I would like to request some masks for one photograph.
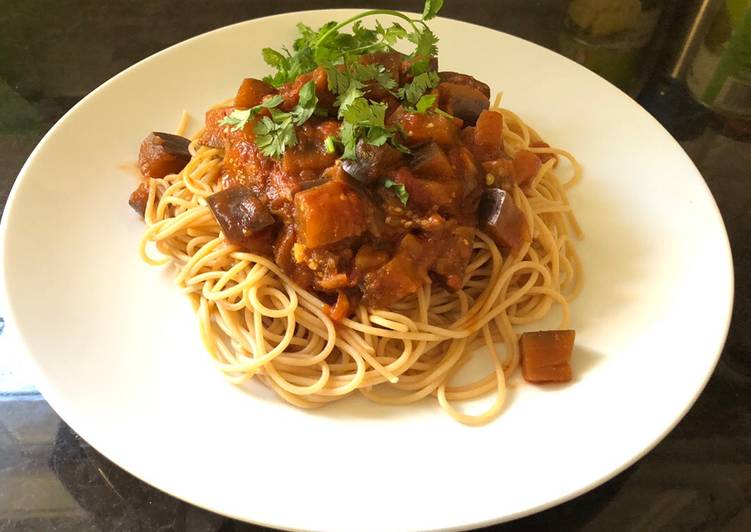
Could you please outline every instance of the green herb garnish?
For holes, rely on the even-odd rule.
[[[444,0],[426,0],[422,16],[422,19],[427,21],[435,17],[442,7],[444,3]]]
[[[329,67],[347,62],[348,58],[368,53],[395,51],[394,47],[401,41],[406,39],[415,45],[415,50],[410,57],[418,62],[437,53],[436,46],[438,39],[425,23],[436,16],[443,4],[443,0],[426,0],[421,18],[414,19],[398,11],[389,9],[379,9],[364,11],[340,23],[329,22],[320,27],[317,31],[301,23],[297,25],[300,35],[294,42],[292,52],[285,48],[280,51],[265,47],[262,52],[264,61],[277,71],[275,73],[264,80],[275,86],[280,86],[319,66]],[[400,19],[408,24],[409,29],[396,22],[386,28],[377,21],[375,30],[362,27],[361,19],[378,15],[389,15]],[[348,34],[338,31],[352,23],[352,33]]]
[[[310,118],[315,111],[318,99],[315,93],[315,85],[313,81],[308,81],[300,90],[298,103],[292,111],[287,113],[274,108],[269,109],[271,116],[264,116],[254,127],[256,145],[261,149],[263,154],[270,157],[278,157],[282,155],[288,146],[293,146],[298,143],[294,127],[301,125]]]
[[[363,97],[358,97],[348,106],[342,114],[343,122],[340,132],[340,139],[344,147],[342,159],[356,159],[356,146],[359,138],[370,144],[376,146],[381,146],[388,142],[401,151],[409,153],[408,149],[400,143],[396,137],[396,128],[385,126],[385,114],[387,107],[385,103],[372,102]]]
[[[333,136],[327,136],[324,142],[324,145],[327,153],[331,154],[336,152],[335,137]]]
[[[425,22],[434,19],[443,4],[443,0],[426,0],[421,18],[413,18],[396,10],[380,9],[365,11],[339,23],[328,22],[316,30],[302,23],[297,24],[299,36],[294,42],[291,51],[284,46],[280,51],[265,47],[262,51],[263,60],[276,71],[263,80],[277,87],[293,81],[301,75],[320,67],[326,70],[329,88],[336,96],[334,104],[338,109],[338,118],[342,120],[339,137],[343,148],[342,159],[356,159],[355,146],[360,140],[376,146],[388,143],[405,152],[410,151],[399,142],[396,129],[385,125],[386,104],[371,101],[366,98],[367,90],[375,83],[399,98],[408,110],[423,113],[434,107],[436,97],[426,93],[439,84],[437,73],[432,70],[431,57],[436,55],[438,39]],[[264,107],[270,110],[270,116],[265,116],[255,125],[256,143],[265,155],[279,157],[287,147],[297,144],[295,129],[314,114],[326,115],[326,109],[316,109],[317,101],[313,82],[309,82],[301,89],[299,103],[289,114],[274,108],[282,102],[266,103],[249,110],[234,111],[222,123],[239,130]],[[410,42],[415,46],[412,54],[408,56],[413,81],[400,88],[382,64],[361,64],[360,57],[365,54],[396,51],[394,47],[403,42]],[[402,20],[385,27],[377,20],[373,30],[362,26],[362,19],[378,15],[389,15]],[[329,153],[334,153],[336,146],[333,139],[326,139],[325,146]],[[351,34],[339,30],[351,25]]]
[[[429,71],[415,76],[412,82],[405,85],[397,91],[396,95],[410,106],[415,106],[425,93],[438,85],[440,81],[438,74],[434,71]]]
[[[334,104],[339,107],[339,118],[342,118],[344,112],[354,100],[364,95],[363,89],[366,83],[372,81],[376,82],[388,91],[396,87],[396,82],[389,74],[382,65],[373,64],[365,65],[354,63],[343,68],[331,67],[327,69],[327,74],[329,89],[338,96]]]
[[[431,109],[435,103],[437,96],[432,94],[430,95],[425,95],[421,96],[415,105],[415,111],[418,113],[424,113]]]
[[[384,187],[387,189],[391,189],[404,206],[406,206],[409,199],[409,195],[404,184],[400,184],[390,179],[386,179],[384,182]]]
[[[235,109],[228,115],[221,120],[218,124],[225,126],[230,126],[231,131],[236,131],[244,128],[248,121],[263,109],[270,109],[276,107],[283,102],[283,98],[279,95],[275,95],[265,100],[261,103],[251,108],[243,110]]]
[[[341,158],[348,159],[356,158],[355,150],[358,138],[364,138],[369,143],[379,147],[384,144],[394,135],[394,131],[386,128],[385,119],[386,104],[371,102],[363,97],[357,97],[349,104],[341,114],[344,122],[339,134],[345,150]]]

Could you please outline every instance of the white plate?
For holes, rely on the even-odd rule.
[[[226,383],[202,348],[190,303],[173,286],[172,275],[141,263],[136,250],[143,227],[126,204],[135,180],[117,169],[118,164],[134,159],[140,140],[151,130],[172,130],[183,108],[200,120],[208,105],[233,94],[241,78],[265,72],[259,49],[291,41],[296,21],[316,26],[331,18],[343,20],[351,11],[291,13],[238,24],[194,38],[147,59],[105,83],[60,120],[32,154],[16,182],[1,225],[5,289],[14,323],[38,373],[38,384],[46,399],[81,436],[119,465],[149,483],[186,501],[236,518],[279,527],[334,530],[433,529],[465,527],[515,518],[570,499],[615,475],[652,448],[686,413],[710,376],[725,340],[732,302],[732,267],[727,237],[719,212],[702,178],[681,148],[652,117],[617,89],[580,66],[538,46],[489,29],[445,19],[435,20],[442,68],[471,73],[505,94],[504,104],[525,118],[551,143],[571,150],[585,166],[585,180],[570,196],[587,237],[579,246],[586,273],[586,288],[572,308],[577,337],[577,382],[557,389],[522,386],[515,390],[503,415],[488,426],[473,429],[454,422],[430,400],[408,408],[382,408],[354,398],[313,413],[292,408],[259,387],[255,396]]]

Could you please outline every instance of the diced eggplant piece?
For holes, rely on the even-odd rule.
[[[439,114],[416,113],[402,112],[398,117],[398,124],[403,134],[405,143],[409,146],[415,146],[432,141],[441,146],[449,146],[456,142],[459,126],[455,120]]]
[[[129,204],[133,209],[136,212],[142,217],[144,217],[149,193],[149,183],[146,181],[142,181],[139,185],[131,194],[129,198]]]
[[[292,147],[287,148],[283,154],[282,163],[282,167],[285,172],[289,174],[296,174],[306,171],[319,175],[325,169],[333,165],[337,158],[336,154],[327,152],[322,143],[321,144],[305,140]]]
[[[467,125],[474,125],[481,113],[489,108],[489,98],[477,89],[468,85],[447,82],[439,83],[438,89],[439,97],[438,101],[440,108],[448,113],[461,119]]]
[[[153,132],[146,137],[140,147],[138,163],[143,176],[153,178],[162,178],[167,175],[180,172],[190,160],[191,156],[188,148],[191,140],[180,136],[161,132]]]
[[[294,197],[294,219],[296,224],[298,236],[306,247],[313,248],[337,242],[343,239],[359,235],[366,229],[365,210],[362,199],[356,191],[342,181],[332,180],[322,185],[299,192]]]
[[[484,191],[480,204],[478,214],[480,227],[495,243],[504,248],[516,248],[530,239],[528,224],[522,211],[515,205],[512,197],[505,191],[499,188],[490,188]]]
[[[513,175],[514,181],[521,186],[530,182],[537,174],[541,166],[540,158],[535,154],[527,150],[519,150],[515,155],[513,161],[513,166],[514,170]]]
[[[296,239],[294,227],[290,224],[284,226],[283,230],[278,234],[274,244],[274,262],[286,272],[291,272],[294,264],[293,254],[293,250]]]
[[[568,382],[572,377],[572,370],[570,364],[575,338],[575,330],[550,330],[548,331],[529,332],[522,334],[519,342],[522,374],[526,381],[533,383]]]
[[[275,223],[275,219],[268,209],[253,193],[248,187],[236,186],[213,194],[206,199],[227,241],[232,244],[241,246],[248,249],[252,249],[257,247],[259,235]]]
[[[464,74],[448,71],[439,72],[439,77],[441,81],[451,83],[469,86],[481,92],[485,97],[490,98],[490,87],[486,84],[478,80],[471,76]]]
[[[477,121],[474,140],[475,144],[490,147],[502,147],[503,143],[503,117],[500,113],[485,110],[481,113]]]
[[[246,78],[243,81],[236,94],[234,103],[237,108],[250,108],[260,104],[267,95],[276,93],[276,89],[264,81],[252,78]]]
[[[462,286],[465,271],[471,255],[474,238],[474,228],[466,226],[459,226],[449,232],[431,237],[430,241],[439,251],[436,260],[431,269],[447,289],[452,292],[459,290]]]
[[[395,148],[387,144],[380,146],[375,146],[361,140],[357,143],[356,154],[356,159],[350,160],[342,160],[342,166],[344,171],[356,180],[367,185],[373,183],[386,174],[388,170],[398,165],[403,158],[403,154]]]
[[[461,181],[454,179],[443,181],[437,181],[415,177],[407,167],[402,167],[394,174],[394,182],[403,184],[409,196],[408,201],[409,206],[424,212],[437,211],[452,214],[457,212],[463,196],[463,185]]]
[[[434,142],[430,142],[413,151],[412,158],[410,165],[413,171],[417,174],[430,179],[435,179],[444,180],[453,177],[453,169],[449,160],[444,151]]]
[[[423,239],[411,234],[406,234],[402,239],[393,257],[384,265],[378,269],[365,275],[362,287],[363,293],[363,303],[372,308],[387,308],[394,303],[407,296],[416,292],[427,279],[427,270],[435,259],[435,249]]]
[[[298,143],[285,150],[282,160],[282,167],[287,174],[296,174],[307,171],[319,176],[326,169],[332,166],[338,157],[336,153],[329,153],[325,146],[325,139],[329,136],[337,136],[339,129],[339,123],[332,120],[325,120],[321,122],[311,120],[296,129]]]

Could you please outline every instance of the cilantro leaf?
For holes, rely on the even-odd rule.
[[[388,142],[401,150],[407,150],[398,141],[395,136],[395,129],[385,126],[386,103],[370,102],[363,96],[354,100],[342,113],[344,121],[340,130],[340,138],[344,148],[341,159],[355,159],[357,141],[361,138],[367,143],[377,146],[381,146]]]
[[[370,103],[366,99],[361,97],[354,100],[342,114],[344,120],[353,124],[361,126],[369,126],[384,127],[385,117],[385,113],[387,105],[383,103]]]
[[[431,68],[431,62],[429,58],[421,58],[414,61],[410,66],[409,70],[410,74],[414,77],[429,71]]]
[[[422,20],[426,21],[431,19],[435,17],[442,7],[444,2],[443,0],[426,0],[425,2],[424,9],[422,15]]]
[[[365,85],[346,70],[342,70],[335,68],[329,68],[327,71],[329,89],[333,92],[338,95],[335,104],[339,109],[339,117],[341,118],[343,112],[354,100],[363,96],[363,91],[361,90]]]
[[[438,38],[426,25],[424,28],[409,34],[408,39],[417,45],[414,56],[433,56],[437,55],[437,48]]]
[[[341,118],[344,112],[354,101],[363,96],[362,84],[356,80],[351,80],[350,84],[346,90],[338,96],[335,102],[335,105],[339,106],[339,117]]]
[[[311,80],[304,84],[299,91],[299,98],[297,106],[290,113],[295,124],[297,125],[301,125],[307,121],[312,116],[315,111],[318,100],[315,91],[315,83]]]
[[[263,77],[264,81],[276,87],[293,80],[302,74],[314,69],[316,67],[311,48],[302,48],[293,54],[289,52],[290,51],[283,47],[283,53],[269,48],[263,48],[262,53],[264,61],[270,66],[276,70],[276,74]]]
[[[254,130],[256,136],[255,141],[256,145],[260,148],[263,154],[270,157],[277,157],[282,155],[288,146],[292,146],[298,143],[291,115],[287,113],[276,112],[272,112],[272,117],[265,116],[255,125]]]
[[[353,26],[352,31],[353,42],[351,43],[357,48],[366,48],[377,43],[379,39],[378,31],[369,29],[362,26],[362,22],[358,20]]]
[[[359,63],[354,63],[343,68],[339,67],[328,68],[327,72],[329,89],[338,95],[335,104],[339,109],[339,117],[342,118],[344,111],[356,100],[363,97],[366,82],[374,81],[389,91],[396,87],[396,82],[381,64],[364,65]]]
[[[382,42],[391,48],[396,44],[398,40],[406,38],[408,32],[399,23],[393,22],[391,26],[387,28],[383,27],[379,21],[376,21],[376,32],[380,37]]]
[[[375,81],[385,89],[390,90],[396,87],[397,83],[383,65],[379,64],[371,64],[365,65],[358,63],[351,66],[357,79],[362,82],[371,81]]]
[[[283,101],[283,97],[279,95],[274,95],[255,106],[251,108],[242,110],[238,109],[234,110],[219,122],[220,125],[230,126],[232,131],[236,131],[244,128],[248,121],[263,109],[270,109],[278,106]]]
[[[230,126],[231,131],[236,131],[242,129],[250,119],[252,109],[239,110],[235,109],[228,115],[223,118],[218,124],[222,126]]]
[[[357,129],[351,122],[344,122],[340,128],[340,137],[344,150],[341,159],[356,159]]]
[[[278,69],[285,69],[289,68],[288,59],[281,53],[273,49],[267,47],[262,49],[262,56],[264,60],[268,65]]]
[[[278,157],[282,155],[288,147],[296,145],[298,141],[295,130],[295,126],[304,124],[315,112],[318,101],[315,91],[315,83],[311,80],[300,88],[298,104],[288,113],[275,108],[284,99],[280,96],[274,96],[278,101],[273,107],[269,107],[271,116],[265,116],[254,126],[255,142],[265,156]]]
[[[428,111],[435,103],[436,99],[436,95],[430,95],[426,94],[421,96],[417,102],[416,101],[415,109],[417,113],[424,113]]]
[[[404,206],[407,206],[409,195],[404,184],[399,184],[394,181],[390,179],[386,179],[383,184],[386,189],[391,189]]]
[[[397,91],[397,96],[404,101],[410,106],[415,106],[422,96],[429,90],[437,86],[441,80],[435,71],[429,71],[414,77],[413,81],[405,85]]]

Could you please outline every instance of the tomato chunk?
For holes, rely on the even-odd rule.
[[[521,150],[514,155],[513,164],[514,169],[513,176],[515,182],[520,185],[524,185],[530,182],[537,174],[541,166],[540,158],[535,154],[527,150]]]
[[[502,135],[503,131],[503,116],[499,113],[492,111],[483,111],[478,118],[477,123],[474,140],[476,144],[491,147],[502,147],[503,143]]]
[[[206,146],[217,148],[224,148],[228,134],[228,127],[221,124],[221,121],[231,113],[234,109],[231,107],[222,107],[208,110],[205,115],[205,128],[199,142]]]

